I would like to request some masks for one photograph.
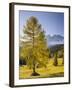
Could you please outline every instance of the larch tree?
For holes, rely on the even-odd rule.
[[[46,67],[46,63],[48,62],[48,54],[47,47],[48,49],[46,42],[45,34],[43,29],[42,28],[41,24],[39,24],[38,19],[36,17],[32,16],[27,20],[26,24],[23,29],[24,37],[22,38],[24,38],[26,34],[27,37],[29,39],[25,41],[23,45],[23,50],[22,48],[23,53],[22,54],[25,59],[26,59],[27,64],[31,69],[32,67],[33,72],[32,74],[33,76],[40,75],[36,72],[36,68],[37,64],[39,64],[45,67]]]
[[[56,59],[58,59],[57,55],[58,57],[58,52],[56,51],[54,55],[54,60],[53,65],[56,66],[58,65],[58,60]]]

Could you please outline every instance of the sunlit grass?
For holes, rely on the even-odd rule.
[[[47,65],[47,68],[41,67],[43,68],[36,68],[36,72],[40,74],[39,76],[31,76],[32,72],[32,69],[29,69],[26,65],[22,66],[20,66],[19,75],[20,80],[21,79],[30,78],[42,78],[55,77],[63,77],[64,75],[64,65],[62,65],[62,58],[59,58],[58,61],[58,66],[54,66],[53,63],[53,59],[50,59]]]

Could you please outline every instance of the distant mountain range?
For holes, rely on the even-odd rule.
[[[48,46],[52,46],[60,44],[64,44],[64,37],[60,35],[56,35],[50,36],[52,35],[47,35],[46,38],[47,38],[47,42]]]

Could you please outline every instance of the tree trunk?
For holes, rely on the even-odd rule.
[[[33,73],[35,73],[35,63],[33,59]]]
[[[35,59],[33,59],[33,71],[32,76],[38,76],[39,75],[35,70]],[[34,48],[34,29],[33,31],[33,50]]]
[[[33,75],[35,72],[35,62],[33,58]],[[34,29],[33,31],[33,50],[34,48]]]
[[[35,70],[35,61],[33,59],[33,73],[30,75],[35,76],[39,76],[41,74],[38,74]]]

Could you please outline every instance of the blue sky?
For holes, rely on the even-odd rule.
[[[26,23],[27,19],[32,16],[35,16],[38,20],[40,24],[41,24],[43,29],[44,29],[46,33],[45,32],[46,35],[50,34],[51,35],[56,35],[54,34],[64,36],[64,13],[54,12],[39,12],[35,11],[37,12],[33,11],[28,11],[20,10],[19,13],[19,23],[20,27],[19,25],[20,29],[20,36],[22,33],[23,27]]]

